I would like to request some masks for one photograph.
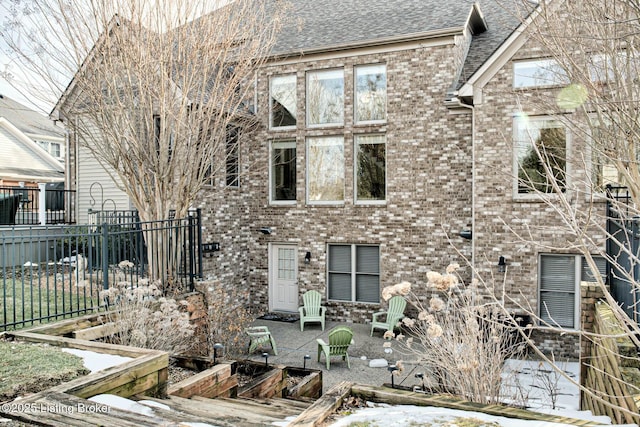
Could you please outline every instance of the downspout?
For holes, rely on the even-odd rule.
[[[472,119],[471,125],[472,171],[472,199],[471,216],[472,214],[471,229],[472,234],[471,243],[471,257],[472,279],[476,277],[475,260],[476,255],[475,240],[473,236],[475,228],[475,207],[476,197],[475,184],[476,180],[475,155],[475,110],[473,105],[467,104],[457,97],[457,91],[456,94],[446,102],[449,108],[466,108],[470,110]]]

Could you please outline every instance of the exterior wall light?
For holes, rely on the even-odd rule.
[[[506,271],[506,267],[507,265],[506,260],[504,256],[500,256],[499,258],[498,265],[498,272],[503,273]]]
[[[309,264],[311,260],[311,253],[308,251],[307,251],[304,258],[304,262],[305,264]]]

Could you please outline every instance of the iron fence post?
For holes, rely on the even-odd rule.
[[[196,211],[196,217],[197,245],[195,248],[197,252],[198,260],[198,264],[197,273],[199,278],[203,280],[203,266],[202,243],[202,238],[201,215],[201,210],[199,207]]]
[[[102,276],[103,280],[103,289],[107,290],[109,286],[108,277],[108,227],[107,223],[103,222],[101,236],[102,234],[101,251]]]

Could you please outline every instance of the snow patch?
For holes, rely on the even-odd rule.
[[[81,357],[84,363],[84,366],[92,372],[94,372],[122,364],[131,360],[133,358],[90,351],[71,348],[63,348],[62,351]]]

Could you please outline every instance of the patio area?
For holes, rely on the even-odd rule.
[[[367,324],[359,324],[330,321],[326,321],[324,332],[319,324],[305,323],[305,330],[301,333],[299,321],[292,322],[276,321],[257,319],[251,326],[267,326],[276,342],[278,355],[274,356],[268,344],[261,349],[269,353],[268,362],[290,366],[303,367],[304,355],[309,355],[310,359],[305,363],[308,368],[323,370],[323,393],[341,381],[351,381],[356,383],[380,386],[385,383],[391,383],[391,375],[386,367],[369,367],[371,359],[386,359],[389,364],[393,364],[398,360],[403,360],[404,371],[393,379],[396,385],[412,386],[418,383],[413,375],[421,369],[407,361],[394,347],[394,352],[390,354],[385,353],[383,346],[384,342],[382,330],[376,330],[372,338],[370,334],[371,326]],[[337,356],[331,358],[330,370],[326,369],[324,356],[317,363],[317,338],[322,339],[328,343],[328,332],[336,326],[347,326],[353,330],[353,341],[348,350],[351,368],[347,368],[347,363]],[[252,360],[264,361],[261,350],[257,350],[247,357]]]

